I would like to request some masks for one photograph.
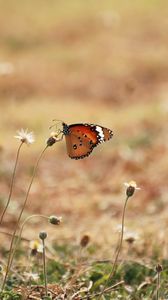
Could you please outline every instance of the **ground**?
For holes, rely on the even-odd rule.
[[[81,256],[89,269],[84,272],[85,276],[95,283],[97,279],[88,272],[109,273],[111,265],[106,263],[104,269],[99,270],[99,266],[91,268],[93,262],[113,260],[121,224],[122,211],[125,199],[125,190],[124,183],[134,179],[140,188],[129,201],[126,212],[124,241],[120,260],[122,269],[114,283],[124,278],[127,266],[136,270],[136,263],[147,271],[143,270],[137,283],[127,279],[127,286],[136,288],[150,279],[154,287],[156,278],[154,268],[157,263],[163,263],[166,276],[167,260],[167,190],[168,161],[167,154],[168,78],[168,24],[167,20],[168,6],[167,2],[162,0],[142,1],[84,1],[79,0],[65,1],[16,1],[6,0],[1,3],[0,17],[1,21],[0,36],[0,98],[1,109],[0,130],[0,205],[2,210],[8,196],[12,172],[19,143],[13,136],[19,128],[27,128],[35,133],[36,141],[32,146],[23,145],[19,161],[11,203],[0,231],[10,233],[16,223],[18,211],[21,207],[29,184],[35,162],[43,148],[50,133],[49,127],[54,119],[62,120],[68,124],[86,122],[103,125],[115,131],[113,139],[97,147],[89,157],[78,161],[72,160],[67,156],[65,140],[58,142],[46,151],[39,165],[32,187],[23,219],[32,214],[55,215],[62,216],[62,224],[58,227],[54,227],[41,217],[34,217],[25,225],[22,236],[30,241],[38,238],[39,231],[44,230],[48,233],[47,243],[54,248],[54,259],[61,264],[70,264],[71,273],[74,261],[78,259],[81,237],[87,233],[91,239]],[[7,235],[2,233],[0,237],[2,266],[6,261],[10,239]],[[25,241],[21,244],[20,263],[24,265],[29,249],[29,242]],[[132,289],[125,288],[122,299],[135,299]],[[57,279],[49,278],[50,282],[63,283],[64,279],[60,272]],[[103,284],[103,280],[97,283],[97,289]],[[139,293],[136,299],[145,299]],[[134,239],[130,244],[128,236]]]

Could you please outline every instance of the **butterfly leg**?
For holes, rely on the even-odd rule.
[[[62,131],[60,130],[58,130],[58,134],[55,135],[56,141],[61,141],[62,140],[64,135]],[[59,138],[60,133],[61,135]]]
[[[58,121],[60,120],[53,119],[55,120],[51,120],[55,123],[48,128],[51,129],[54,127],[55,127],[55,132],[51,133],[51,134],[55,139],[56,141],[60,141],[64,138],[63,137],[64,134],[62,130],[58,128]],[[60,133],[61,135],[59,138]]]
[[[55,140],[57,142],[58,142],[62,140],[64,135],[63,130],[62,132],[59,128],[59,130],[56,131],[58,132],[52,132],[51,135]]]
[[[49,127],[49,130],[53,128],[54,127],[55,127],[57,131],[57,125],[59,124],[55,123]],[[53,121],[54,121],[54,120],[53,119]]]

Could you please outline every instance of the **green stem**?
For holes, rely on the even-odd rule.
[[[0,231],[0,234],[3,234],[8,236],[11,237],[13,236],[13,234],[8,232],[2,231]],[[30,239],[24,238],[26,237],[21,237],[21,238],[23,241],[30,242]],[[16,235],[17,238],[20,236]]]
[[[23,144],[23,142],[21,142],[19,146],[17,151],[15,163],[12,176],[10,188],[9,195],[7,201],[7,202],[3,211],[0,217],[0,225],[2,224],[5,213],[9,205],[11,199],[13,188],[14,182],[16,171],[17,166],[20,152],[21,148]]]
[[[160,272],[157,272],[157,287],[156,300],[159,300],[159,296],[160,282]]]
[[[124,208],[123,207],[122,222],[122,226],[121,235],[118,248],[116,256],[114,262],[113,267],[108,280],[110,280],[113,276],[115,273],[116,266],[118,259],[118,257],[120,253],[122,246],[124,231],[125,216],[126,208],[129,197],[127,197],[125,201]]]
[[[23,223],[22,223],[19,234],[16,238],[17,238],[14,248],[12,252],[11,258],[10,261],[9,269],[10,269],[14,258],[14,256],[16,252],[18,245],[20,241],[23,230],[26,223],[32,218],[37,217],[41,217],[46,219],[50,219],[46,216],[44,215],[32,215],[28,217],[27,217]]]
[[[102,295],[103,295],[104,291],[106,288],[110,280],[114,275],[116,271],[116,267],[118,259],[122,246],[124,231],[125,216],[126,208],[129,197],[130,196],[127,196],[125,201],[122,215],[122,225],[121,234],[118,247],[114,261],[113,266],[108,278],[104,287],[98,299],[99,300],[100,300]]]
[[[24,201],[23,206],[20,213],[14,230],[10,246],[8,259],[7,264],[6,272],[5,275],[2,286],[2,291],[3,291],[6,284],[7,279],[9,271],[10,271],[11,264],[10,261],[11,261],[12,249],[14,242],[16,234],[18,227],[19,224],[24,210],[28,199],[29,194],[34,178],[36,174],[37,169],[40,161],[44,153],[48,147],[48,145],[47,145],[40,154],[38,158],[34,168],[32,177],[27,191],[26,196]]]
[[[109,287],[104,290],[104,293],[107,293],[118,287],[120,285],[124,283],[123,279],[122,281],[119,282],[110,287]],[[89,298],[90,299],[95,298],[95,297],[100,295],[102,293],[98,292],[100,293],[96,293],[92,295],[87,295],[81,298],[82,300],[86,299],[87,300]]]
[[[45,243],[43,238],[42,242],[43,248],[43,269],[44,277],[45,289],[45,293],[47,297],[48,295],[47,280],[46,268],[46,264],[45,251]]]

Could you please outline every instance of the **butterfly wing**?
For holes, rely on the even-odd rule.
[[[81,159],[89,155],[98,144],[105,141],[109,140],[112,136],[113,135],[112,131],[104,127],[98,125],[88,124],[75,124],[69,125],[69,126],[65,124],[65,130],[63,130],[65,135],[66,143],[68,155],[73,159]]]

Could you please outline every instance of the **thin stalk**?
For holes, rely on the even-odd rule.
[[[129,197],[130,196],[127,196],[125,201],[122,215],[122,225],[120,238],[118,248],[116,252],[116,256],[115,257],[112,269],[107,280],[103,289],[98,299],[99,300],[101,299],[101,297],[103,294],[110,280],[114,275],[116,270],[116,267],[118,259],[122,246],[124,231],[125,216],[126,208]]]
[[[45,249],[45,243],[43,238],[42,242],[43,248],[43,271],[44,277],[45,291],[46,296],[48,296],[47,280],[46,269],[46,264]]]
[[[13,234],[8,232],[2,231],[0,231],[0,234],[3,234],[8,236],[11,237],[13,236]],[[30,242],[30,239],[23,237],[21,237],[22,240],[28,242]],[[17,238],[20,236],[16,235],[16,239]]]
[[[6,271],[4,279],[2,286],[2,291],[3,291],[7,280],[8,274],[10,270],[11,264],[10,264],[12,252],[12,248],[14,243],[15,238],[18,227],[19,224],[24,210],[28,199],[29,194],[34,178],[36,174],[37,169],[40,161],[44,153],[48,147],[48,144],[42,151],[39,156],[39,158],[38,158],[34,168],[32,177],[28,188],[24,202],[15,227],[12,238],[9,251],[9,255],[8,258]]]
[[[104,293],[107,293],[118,287],[118,286],[123,284],[125,282],[123,280],[119,282],[110,287],[106,288],[104,291]],[[86,299],[86,300],[89,299],[95,298],[95,297],[100,295],[101,293],[102,292],[97,292],[99,293],[96,293],[92,295],[87,295],[79,299],[83,300]],[[75,293],[78,295],[77,293],[79,292]],[[73,297],[75,295],[71,296]],[[70,299],[72,300],[73,298]]]
[[[157,289],[156,296],[156,300],[159,300],[159,296],[160,282],[160,272],[157,272]]]
[[[123,210],[122,219],[122,226],[120,239],[118,248],[114,262],[112,270],[109,276],[109,280],[108,278],[109,281],[115,273],[116,266],[118,259],[118,257],[120,253],[122,246],[124,231],[125,216],[126,208],[129,197],[127,195],[127,198],[126,198]]]
[[[18,245],[20,241],[23,230],[26,223],[32,218],[37,217],[41,217],[46,219],[50,219],[46,216],[44,215],[32,215],[28,217],[24,220],[24,221],[21,226],[20,231],[17,237],[16,237],[17,239],[13,250],[12,253],[10,261],[9,269],[10,269],[14,258],[14,256],[16,252]]]
[[[9,195],[7,201],[7,202],[3,211],[0,217],[0,225],[2,224],[5,213],[9,205],[11,199],[13,188],[14,182],[16,171],[17,166],[20,152],[21,148],[23,144],[23,142],[21,142],[19,146],[17,151],[15,163],[12,175],[11,183],[10,188]]]

